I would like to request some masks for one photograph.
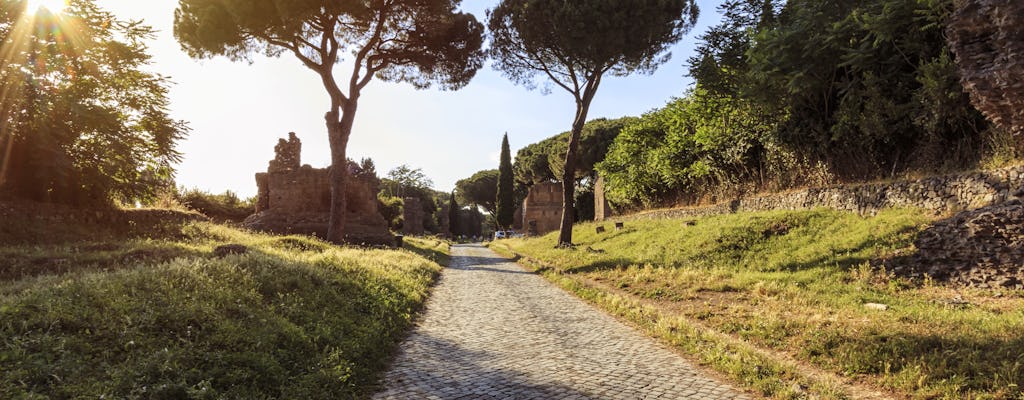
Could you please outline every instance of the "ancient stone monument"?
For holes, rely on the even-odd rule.
[[[605,194],[605,180],[599,175],[594,185],[594,201],[595,221],[603,221],[610,217],[612,214],[610,207]]]
[[[964,0],[953,14],[947,29],[947,36],[951,49],[955,52],[963,86],[970,95],[973,105],[994,123],[1018,134],[1024,133],[1024,2],[1017,0]]]
[[[403,199],[403,233],[406,235],[423,235],[425,231],[423,221],[425,215],[420,199],[411,197],[407,197]]]
[[[289,133],[288,141],[282,138],[275,147],[276,157],[270,161],[267,172],[255,174],[258,190],[256,213],[242,222],[245,227],[255,230],[283,234],[303,234],[326,238],[331,200],[329,178],[330,168],[317,169],[307,165],[301,165],[301,143],[294,133]],[[346,189],[347,199],[345,233],[346,241],[353,244],[376,245],[393,245],[394,239],[388,230],[387,223],[378,211],[376,194],[380,190],[370,180],[351,177],[353,168],[358,167],[350,161]]]
[[[562,209],[562,184],[555,182],[536,183],[530,188],[529,193],[522,206],[523,213],[523,226],[527,231],[527,235],[542,235],[559,229],[561,223]]]

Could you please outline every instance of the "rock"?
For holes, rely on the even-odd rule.
[[[221,245],[214,249],[214,255],[218,257],[224,257],[230,255],[241,254],[245,254],[249,251],[248,247],[240,244],[230,244],[226,245]]]
[[[869,309],[881,311],[885,311],[889,309],[888,305],[876,303],[866,303],[865,302],[864,307]]]

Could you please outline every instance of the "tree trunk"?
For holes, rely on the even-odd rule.
[[[572,247],[572,232],[575,215],[574,203],[575,175],[577,159],[577,151],[582,130],[585,124],[593,93],[586,93],[582,101],[577,103],[576,116],[571,131],[566,154],[562,179],[563,195],[563,204],[558,247]]]
[[[340,244],[345,243],[345,218],[347,211],[347,195],[346,188],[348,177],[347,145],[350,137],[357,106],[354,96],[341,107],[341,114],[339,119],[338,111],[331,111],[325,116],[330,141],[331,153],[330,185],[331,191],[331,204],[327,236],[327,240],[333,243]]]

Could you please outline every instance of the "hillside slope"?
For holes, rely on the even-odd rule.
[[[523,256],[523,262],[537,268],[553,281],[671,343],[705,363],[772,397],[799,398],[810,392],[831,398],[891,396],[909,398],[1019,398],[1024,380],[1024,361],[1019,350],[1024,344],[1024,291],[961,289],[902,278],[876,267],[881,259],[912,254],[914,237],[931,221],[918,210],[889,210],[868,218],[847,212],[815,210],[744,213],[703,218],[627,222],[624,230],[596,233],[596,224],[581,224],[574,233],[578,246],[572,250],[554,249],[556,236],[496,241],[491,248]]]

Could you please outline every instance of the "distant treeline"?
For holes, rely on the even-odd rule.
[[[971,105],[960,84],[958,68],[944,37],[947,21],[954,8],[953,0],[790,0],[783,5],[771,0],[726,0],[719,8],[723,21],[699,36],[696,54],[688,60],[689,73],[697,85],[669,103],[638,118],[592,121],[586,129],[581,147],[584,159],[576,175],[584,189],[592,184],[595,172],[605,178],[608,199],[621,207],[647,207],[721,198],[745,192],[968,169],[1018,159],[1024,150],[1020,140],[992,126]],[[516,158],[515,172],[518,184],[527,185],[557,177],[565,141],[564,133],[521,149]]]

